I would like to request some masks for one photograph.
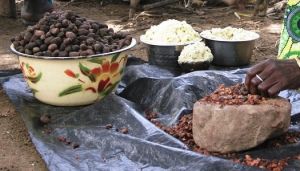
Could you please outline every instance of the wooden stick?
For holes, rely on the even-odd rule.
[[[141,16],[145,16],[154,17],[158,17],[162,15],[154,14],[150,14],[144,11],[142,12],[135,17],[134,20],[136,20]]]
[[[268,14],[276,12],[280,12],[284,11],[285,7],[286,7],[287,1],[281,1],[276,3],[275,3],[271,9],[270,7],[267,11],[267,15]]]
[[[154,8],[163,6],[168,4],[177,2],[179,0],[165,0],[151,4],[145,5],[143,7],[144,11],[145,10],[153,9]]]
[[[65,7],[66,7],[70,5],[70,4],[75,2],[75,0],[71,0],[64,5],[62,6]]]

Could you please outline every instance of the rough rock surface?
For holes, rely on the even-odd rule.
[[[197,145],[210,151],[220,152],[222,153],[246,150],[254,147],[262,143],[268,139],[280,135],[285,132],[286,132],[290,124],[290,120],[291,104],[286,100],[279,98],[275,99],[269,99],[258,105],[251,105],[247,104],[241,105],[223,105],[210,103],[199,101],[194,104],[193,117],[193,137]]]

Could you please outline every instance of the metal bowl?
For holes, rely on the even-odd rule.
[[[146,45],[147,51],[148,61],[150,65],[157,65],[167,67],[175,68],[179,68],[178,59],[179,55],[184,47],[185,46],[195,42],[191,42],[184,44],[164,45],[159,44],[155,44],[148,42],[141,37],[140,40]]]
[[[259,37],[260,36],[256,33],[252,32],[254,36],[251,40],[234,41],[216,40],[207,38],[205,35],[201,34],[200,35],[204,40],[206,45],[210,48],[214,57],[212,64],[220,66],[233,67],[235,67],[247,65],[250,63],[251,56],[253,55],[253,50],[255,46],[255,42]]]

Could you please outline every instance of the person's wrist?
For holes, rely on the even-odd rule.
[[[297,59],[293,58],[285,60],[281,60],[279,61],[286,64],[281,66],[283,67],[282,68],[278,70],[280,70],[284,71],[284,76],[286,81],[285,85],[286,85],[284,89],[291,89],[296,90],[300,88],[300,67],[298,62]]]
[[[294,73],[296,76],[296,78],[300,78],[300,58],[298,57],[294,58],[293,58],[295,63],[295,60],[297,65],[298,65],[298,69],[294,71],[296,72]],[[298,80],[294,83],[296,84],[294,88],[299,90],[300,86],[300,79],[296,79]]]

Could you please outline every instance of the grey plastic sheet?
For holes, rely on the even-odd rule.
[[[102,100],[91,105],[78,107],[57,107],[44,104],[36,100],[32,95],[21,75],[14,75],[7,78],[5,73],[1,82],[4,89],[16,109],[21,115],[27,127],[33,142],[46,164],[49,170],[158,170],[239,170],[259,170],[259,169],[241,165],[226,159],[202,155],[191,151],[180,141],[167,134],[145,119],[145,110],[152,110],[159,113],[160,121],[167,125],[174,125],[182,115],[191,113],[193,102],[210,93],[220,84],[232,85],[243,81],[246,69],[239,69],[227,71],[214,70],[200,71],[184,74],[177,70],[171,70],[149,65],[134,58],[130,58],[123,78],[116,92],[108,96]],[[279,159],[285,156],[292,156],[300,153],[300,144],[291,144],[278,149],[267,149],[260,147],[245,152],[241,152],[241,156],[246,154],[271,159]],[[284,91],[280,95],[290,99],[293,107],[292,115],[293,123],[291,130],[300,131],[298,123],[300,110],[300,94],[295,91]],[[81,144],[79,148],[74,149],[57,140],[57,136],[63,136],[75,143]],[[51,123],[45,126],[39,122],[39,117],[44,114],[51,115]],[[286,170],[300,170],[300,163],[295,160],[290,162]],[[125,127],[129,129],[128,134],[122,134],[116,130]],[[113,128],[109,130],[104,127],[108,124],[112,124]],[[45,129],[53,130],[50,134],[45,133]]]

